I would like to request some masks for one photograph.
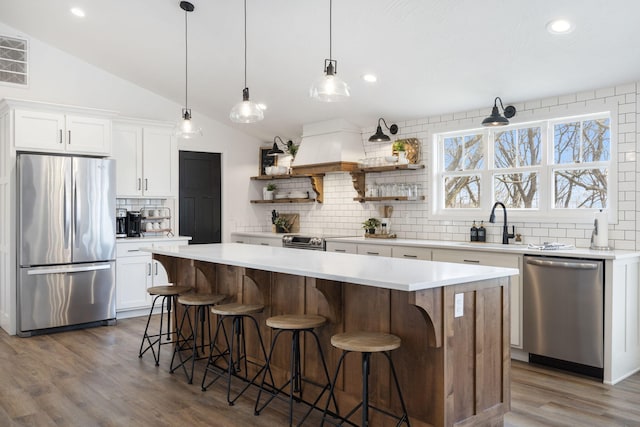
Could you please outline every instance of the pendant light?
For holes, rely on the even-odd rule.
[[[202,136],[202,130],[193,123],[191,110],[188,106],[188,29],[187,14],[194,11],[194,5],[187,1],[181,1],[179,5],[181,9],[185,11],[185,106],[182,110],[181,119],[177,125],[176,132],[176,136],[181,138],[188,139],[198,136]]]
[[[230,113],[230,118],[233,122],[242,123],[251,123],[263,120],[264,116],[263,110],[255,103],[250,100],[249,93],[249,89],[247,86],[247,23],[246,0],[244,0],[244,87],[242,94],[242,101],[236,104],[232,109]]]
[[[482,123],[483,126],[504,126],[510,124],[508,119],[514,117],[516,113],[516,108],[510,105],[504,108],[502,101],[500,97],[496,97],[494,101],[494,106],[493,106],[491,115],[483,120]],[[497,102],[500,101],[500,106],[504,114],[504,116],[501,115],[498,109]]]
[[[324,74],[314,82],[310,89],[310,97],[323,102],[332,102],[343,101],[350,97],[350,88],[345,82],[336,75],[337,71],[337,61],[332,58],[332,0],[329,0],[330,5],[329,10],[329,40],[330,54],[328,59],[325,59],[324,70]]]

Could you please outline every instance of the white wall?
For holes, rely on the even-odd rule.
[[[102,70],[64,52],[16,30],[0,22],[0,34],[25,38],[29,39],[29,86],[25,88],[0,84],[0,98],[13,98],[112,110],[126,117],[134,117],[173,122],[179,119],[182,106]],[[180,140],[178,144],[180,150],[189,150],[222,153],[222,170],[223,240],[228,240],[235,223],[246,224],[255,223],[254,211],[246,208],[249,185],[247,177],[256,173],[259,141],[226,125],[199,115],[194,107],[194,120],[202,126],[204,137],[190,141]]]
[[[640,215],[638,180],[640,176],[637,154],[640,150],[640,137],[636,124],[640,119],[640,83],[630,83],[608,88],[599,89],[524,102],[515,105],[518,111],[516,119],[523,121],[552,116],[561,117],[570,110],[613,105],[618,113],[611,118],[617,122],[617,144],[618,214],[617,222],[609,226],[610,244],[617,249],[635,250],[640,248],[636,242],[640,239],[639,223]],[[427,167],[423,171],[376,174],[367,174],[367,182],[390,183],[419,182],[427,199],[422,202],[396,202],[387,204],[393,206],[392,229],[401,238],[437,239],[468,241],[471,221],[436,220],[430,217],[431,205],[431,184],[430,180],[431,150],[430,137],[432,133],[442,129],[463,129],[476,127],[490,111],[489,105],[481,110],[439,115],[411,121],[397,121],[400,131],[396,138],[418,138],[422,144],[422,161]],[[316,232],[321,231],[345,235],[362,235],[360,223],[370,216],[382,217],[382,203],[360,203],[352,200],[356,195],[349,173],[334,173],[326,175],[324,180],[325,200],[323,204],[276,205],[281,212],[299,212],[302,231]],[[593,223],[565,223],[549,221],[542,222],[528,221],[517,222],[509,221],[524,238],[524,243],[540,243],[546,241],[557,241],[582,247],[589,247]],[[375,123],[369,128],[363,130],[363,142],[367,157],[377,157],[391,154],[390,143],[371,143],[366,140],[375,132]],[[489,211],[483,216],[475,219],[485,221],[488,242],[501,242],[501,224],[488,224]],[[268,220],[271,207],[262,205],[261,224],[247,224],[241,231],[269,231],[270,227]],[[281,185],[282,189],[296,188],[309,189],[308,185],[303,179]]]

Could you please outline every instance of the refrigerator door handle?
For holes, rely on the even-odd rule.
[[[77,244],[78,238],[77,233],[78,217],[78,213],[77,190],[77,186],[74,178],[73,187],[73,222],[74,228],[73,232],[74,240],[74,247],[79,247]]]
[[[58,274],[75,273],[102,270],[107,270],[112,267],[108,264],[104,264],[102,265],[85,266],[71,267],[63,267],[41,268],[29,270],[26,275],[35,275]]]

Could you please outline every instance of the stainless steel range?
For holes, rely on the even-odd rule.
[[[325,238],[317,236],[291,235],[284,235],[282,239],[283,247],[288,248],[293,248],[309,250],[325,251],[326,243]]]

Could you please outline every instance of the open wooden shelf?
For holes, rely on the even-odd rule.
[[[370,202],[377,201],[416,201],[425,200],[425,196],[421,196],[414,198],[410,198],[406,196],[390,196],[386,197],[357,197],[352,200],[362,202],[372,201]]]
[[[412,170],[423,169],[425,168],[424,164],[395,164],[391,165],[379,166],[374,167],[360,168],[357,170],[360,172],[385,172],[401,170]]]
[[[317,201],[311,198],[282,198],[284,199],[262,200],[252,200],[249,202],[257,204],[276,203],[311,203]]]

